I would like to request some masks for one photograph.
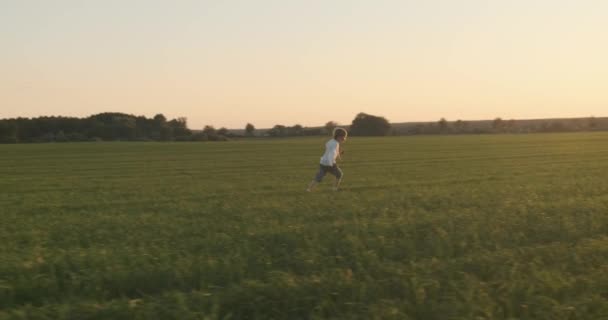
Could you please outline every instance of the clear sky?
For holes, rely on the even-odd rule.
[[[608,1],[600,0],[308,0],[251,0],[245,1],[165,0],[0,0],[0,118],[47,115],[84,116],[107,111],[122,112],[151,117],[160,112],[169,118],[187,116],[189,127],[196,129],[208,124],[218,127],[241,128],[249,121],[259,128],[277,124],[313,126],[332,120],[348,125],[359,111],[384,116],[392,122],[474,119],[608,116]]]

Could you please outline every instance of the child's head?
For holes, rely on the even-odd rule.
[[[335,128],[333,132],[334,138],[336,140],[340,142],[341,142],[345,141],[348,135],[347,131],[345,129],[341,128]]]

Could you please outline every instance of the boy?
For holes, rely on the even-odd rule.
[[[309,185],[306,191],[311,192],[316,185],[321,182],[324,176],[329,173],[335,176],[336,178],[333,189],[334,191],[338,191],[338,190],[343,174],[341,170],[336,163],[336,159],[341,159],[340,155],[344,153],[340,149],[340,143],[345,142],[348,134],[346,130],[342,128],[336,128],[334,131],[334,138],[330,140],[326,143],[326,149],[324,154],[321,158],[319,171]]]

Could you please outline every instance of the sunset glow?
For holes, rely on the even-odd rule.
[[[1,1],[0,6],[0,118],[32,117],[44,115],[83,116],[109,111],[150,116],[161,112],[169,118],[187,116],[190,128],[201,128],[207,124],[242,129],[249,121],[259,128],[276,124],[314,126],[332,120],[347,125],[359,111],[384,116],[392,122],[435,121],[442,117],[452,120],[462,119],[579,117],[608,115],[608,43],[604,39],[608,24],[608,2],[588,0],[576,1],[554,0],[513,1],[449,0],[419,1],[177,1]]]

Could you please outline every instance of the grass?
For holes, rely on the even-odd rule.
[[[608,133],[578,133],[568,134],[391,137],[387,138],[350,138],[345,145],[343,190],[332,193],[330,176],[312,193],[303,192],[315,173],[325,140],[318,138],[238,141],[221,143],[95,143],[0,145],[0,319],[608,319]]]

